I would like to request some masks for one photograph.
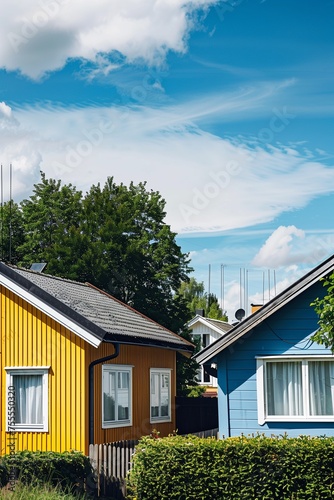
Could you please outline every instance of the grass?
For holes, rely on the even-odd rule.
[[[19,482],[15,484],[15,488],[13,492],[5,489],[0,490],[0,500],[42,500],[46,499],[51,500],[83,500],[88,497],[82,496],[75,496],[70,493],[63,492],[60,488],[56,488],[49,485],[23,485]]]

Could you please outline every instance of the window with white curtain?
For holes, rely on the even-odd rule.
[[[132,367],[120,365],[107,364],[102,366],[102,428],[120,427],[132,425],[131,407],[132,395]]]
[[[150,369],[150,394],[151,422],[161,421],[167,422],[171,420],[171,394],[170,390],[171,374],[171,370],[167,369]]]
[[[334,421],[334,357],[302,357],[296,356],[292,358],[277,357],[257,358],[257,384],[258,406],[258,418],[261,425],[268,421]]]
[[[11,408],[8,407],[7,415],[11,415],[10,422],[10,426],[15,428],[15,431],[36,432],[48,432],[48,375],[49,367],[6,367],[7,391],[10,396],[7,400],[7,404],[11,403]]]

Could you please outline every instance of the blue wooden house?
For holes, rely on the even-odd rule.
[[[271,300],[253,314],[236,325],[225,335],[201,351],[196,356],[197,361],[205,366],[212,375],[215,364],[218,383],[219,428],[220,437],[238,436],[242,434],[262,433],[269,436],[287,433],[289,437],[305,434],[314,436],[325,435],[334,436],[334,356],[330,350],[313,342],[311,337],[318,327],[318,317],[310,304],[317,297],[323,297],[326,291],[320,279],[334,272],[334,256],[332,256]]]

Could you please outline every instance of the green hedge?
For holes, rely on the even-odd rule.
[[[67,490],[83,491],[85,482],[89,482],[93,481],[93,473],[89,458],[81,453],[77,452],[67,452],[63,453],[51,452],[36,452],[24,451],[13,454],[4,456],[1,461],[0,471],[3,470],[0,480],[3,478],[8,482],[8,477],[12,477],[14,472],[15,476],[23,484],[43,484],[48,483],[54,486],[60,486]],[[2,486],[6,483],[2,482]]]
[[[211,438],[203,439],[191,435],[185,437],[173,436],[163,439],[147,437],[140,440],[133,458],[133,467],[129,475],[130,499],[143,500],[221,500],[257,500],[290,499],[299,500],[334,499],[334,438],[313,438],[304,436],[297,438],[269,438],[264,436],[232,438],[217,440]]]

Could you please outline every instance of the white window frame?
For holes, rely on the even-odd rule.
[[[171,422],[171,369],[159,368],[151,368],[150,371],[150,423],[156,423]],[[159,409],[161,408],[160,379],[161,375],[168,375],[169,379],[168,390],[168,415],[164,416],[157,416],[152,417],[152,375],[159,375]]]
[[[50,366],[43,366],[31,367],[22,366],[18,367],[5,367],[6,375],[6,394],[9,394],[8,388],[14,385],[13,378],[16,375],[42,375],[42,424],[15,424],[9,423],[9,413],[8,396],[6,399],[6,431],[11,433],[14,429],[14,432],[48,432],[48,377]]]
[[[104,429],[113,428],[133,426],[132,425],[132,366],[126,365],[104,364],[102,367],[102,428]],[[104,374],[105,372],[114,372],[116,375],[116,381],[118,377],[118,373],[129,373],[129,395],[128,393],[129,401],[129,418],[122,420],[104,421],[104,385],[103,387]],[[118,386],[117,389],[118,392]]]
[[[257,393],[258,417],[258,425],[263,425],[267,422],[334,422],[334,415],[330,416],[315,416],[309,414],[310,401],[309,400],[309,384],[308,361],[330,361],[334,362],[334,355],[324,355],[320,356],[312,355],[309,356],[294,355],[290,356],[276,356],[256,357],[257,365],[256,375]],[[271,362],[287,362],[289,361],[298,361],[302,363],[302,383],[303,405],[303,415],[294,416],[284,415],[266,415],[266,377],[265,373],[266,367],[266,363]]]

